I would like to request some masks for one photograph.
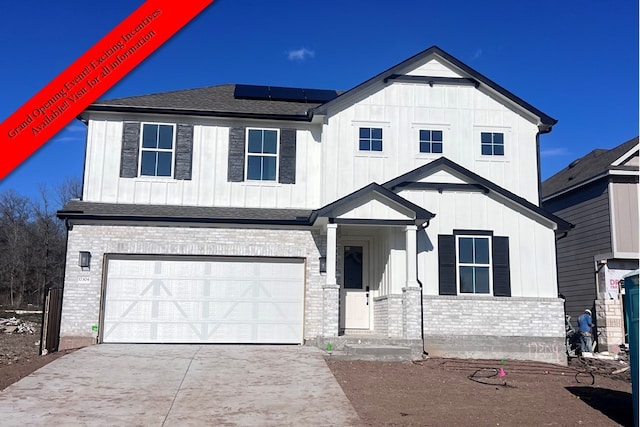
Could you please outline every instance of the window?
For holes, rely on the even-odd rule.
[[[443,132],[439,130],[419,130],[419,148],[421,153],[443,153]]]
[[[142,176],[172,177],[172,165],[174,145],[174,137],[175,129],[174,125],[164,124],[143,123],[142,126],[142,138],[141,151],[140,174]]]
[[[247,169],[246,176],[247,180],[270,181],[276,181],[276,175],[277,167],[279,131],[266,129],[247,129]]]
[[[482,155],[504,156],[504,137],[503,133],[481,132],[481,151]]]
[[[477,236],[457,236],[457,242],[459,289],[459,293],[490,294],[490,271],[491,267],[490,260],[490,238]]]
[[[438,267],[439,295],[492,295],[496,297],[511,297],[509,249],[509,236],[494,236],[492,231],[480,230],[454,230],[453,235],[438,235]]]
[[[365,151],[382,152],[382,128],[367,128],[361,127],[359,130],[359,151]]]

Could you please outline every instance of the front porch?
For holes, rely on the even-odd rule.
[[[365,345],[388,345],[407,347],[412,356],[420,357],[422,353],[422,290],[417,278],[418,232],[423,230],[434,215],[376,184],[373,184],[320,210],[316,222],[326,234],[326,263],[325,282],[323,286],[323,324],[322,335],[316,339],[321,349],[327,345],[339,351]]]

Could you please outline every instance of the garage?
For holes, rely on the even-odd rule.
[[[101,340],[106,343],[251,343],[274,344],[303,343],[304,285],[304,260],[288,258],[206,257],[200,258],[112,256],[107,258]]]

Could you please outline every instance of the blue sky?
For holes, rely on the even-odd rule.
[[[434,44],[559,121],[550,134],[541,136],[542,175],[544,179],[595,148],[613,148],[638,134],[638,2],[634,0],[603,1],[541,0],[536,2],[498,1],[437,2],[428,0],[409,0],[401,2],[350,0],[298,1],[218,0],[107,93],[104,99],[231,83],[256,84],[346,90]],[[3,23],[0,27],[0,121],[5,119],[135,9],[142,0],[111,0],[105,3],[82,0],[60,0],[53,2],[25,0],[0,2]],[[0,191],[11,189],[33,198],[42,184],[52,188],[67,177],[81,177],[83,166],[85,127],[76,120],[0,183]]]

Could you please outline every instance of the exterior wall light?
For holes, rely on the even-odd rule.
[[[320,273],[326,273],[327,269],[327,262],[326,257],[320,257],[319,260],[319,269]]]
[[[87,268],[87,270],[90,266],[91,253],[88,251],[80,251],[79,254],[78,264],[82,269]]]

